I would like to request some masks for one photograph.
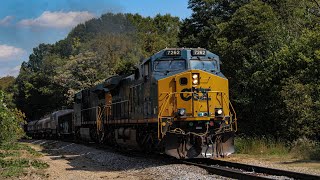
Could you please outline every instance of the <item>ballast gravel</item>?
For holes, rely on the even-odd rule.
[[[36,145],[40,145],[43,153],[45,153],[43,160],[47,162],[50,166],[46,171],[48,179],[72,179],[76,180],[85,179],[145,179],[143,180],[151,179],[164,180],[168,179],[181,180],[190,180],[197,179],[201,180],[212,179],[230,179],[223,177],[209,174],[206,170],[198,167],[181,164],[171,164],[161,159],[143,157],[134,157],[129,155],[127,156],[109,149],[98,148],[88,145],[78,144],[70,142],[66,142],[50,140],[31,140],[28,142]]]

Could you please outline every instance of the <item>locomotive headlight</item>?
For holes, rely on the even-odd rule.
[[[179,116],[185,116],[186,114],[186,109],[182,108],[179,108],[177,113],[178,113]]]
[[[192,83],[194,85],[198,85],[199,83],[199,74],[195,73],[196,74],[192,74],[192,80],[193,78]]]
[[[194,79],[193,82],[193,84],[198,84],[198,80],[196,79]]]
[[[223,114],[223,109],[221,108],[215,108],[215,116],[222,116]]]
[[[198,74],[193,74],[192,78],[194,79],[198,79]]]

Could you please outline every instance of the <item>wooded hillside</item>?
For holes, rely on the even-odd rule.
[[[190,18],[180,21],[179,18],[168,15],[158,15],[153,18],[141,16],[137,14],[104,14],[100,18],[91,20],[74,28],[65,39],[53,44],[41,44],[35,48],[27,61],[22,64],[21,70],[12,88],[16,105],[27,115],[28,119],[36,119],[50,112],[63,106],[70,106],[75,92],[94,85],[115,74],[128,74],[140,60],[166,47],[203,47],[219,55],[223,61],[222,70],[229,80],[230,86],[231,99],[238,113],[240,133],[248,135],[265,135],[293,140],[303,136],[313,139],[320,139],[320,34],[320,2],[316,0],[285,0],[281,1],[265,0],[189,0],[189,7],[194,12]]]

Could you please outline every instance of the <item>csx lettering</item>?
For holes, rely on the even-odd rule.
[[[209,89],[199,88],[194,88],[194,86],[191,90],[191,88],[186,88],[182,90],[181,91],[180,95],[181,99],[185,101],[189,101],[192,97],[195,100],[207,100],[207,91],[211,91],[211,89],[207,88]],[[203,95],[201,96],[200,97],[200,92]],[[193,91],[192,96],[190,95],[191,93],[191,91],[192,93]],[[190,93],[184,93],[186,92],[190,92]],[[208,100],[211,100],[209,97]]]

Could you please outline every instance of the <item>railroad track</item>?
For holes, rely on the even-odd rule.
[[[314,179],[320,179],[320,176],[308,174],[300,173],[289,171],[277,169],[263,167],[245,164],[230,162],[218,160],[208,159],[191,159],[181,161],[185,164],[197,166],[206,169],[210,173],[227,177],[238,179],[308,179],[316,180]]]
[[[113,151],[121,154],[125,156],[154,159],[157,160],[161,159],[165,162],[169,164],[182,163],[184,164],[197,166],[207,170],[210,173],[226,177],[237,179],[301,179],[314,180],[318,179],[320,180],[320,176],[289,171],[264,167],[245,164],[238,163],[219,160],[202,158],[200,159],[194,159],[180,160],[176,159],[164,154],[148,154],[142,153],[138,151],[132,151],[122,150],[118,148],[92,143],[87,143],[83,145],[94,147],[97,149]],[[59,141],[54,141],[48,144],[51,144]],[[69,142],[78,143],[71,141],[66,141]]]

